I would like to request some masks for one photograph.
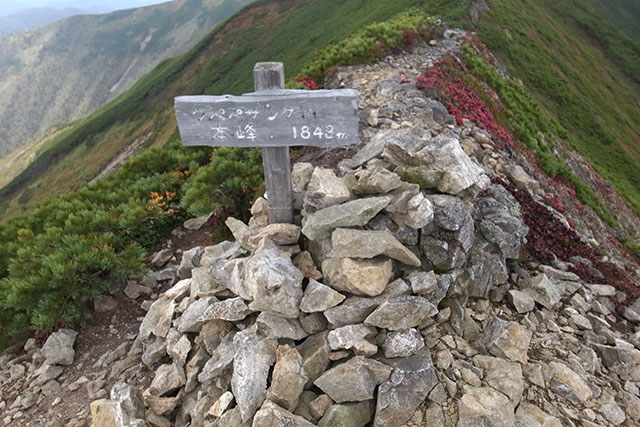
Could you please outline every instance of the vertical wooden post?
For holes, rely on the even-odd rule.
[[[289,147],[268,147],[262,148],[262,154],[268,204],[269,223],[293,223],[293,204]],[[282,63],[276,62],[264,62],[255,64],[254,71],[254,86],[256,92],[272,89],[284,89],[284,68]]]

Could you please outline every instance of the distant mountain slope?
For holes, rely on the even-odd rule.
[[[63,9],[43,8],[34,8],[25,10],[4,16],[0,16],[0,35],[5,34],[11,34],[20,31],[38,28],[69,16],[84,14],[95,14],[108,12],[111,10],[105,9],[83,9],[67,8]]]
[[[640,0],[588,0],[588,2],[600,15],[611,23],[611,24],[627,34],[631,38],[640,44]]]
[[[0,158],[58,122],[71,120],[82,117],[123,92],[142,76],[163,60],[187,50],[196,43],[218,23],[227,18],[252,0],[180,0],[159,5],[115,12],[104,15],[71,17],[34,31],[0,38]]]

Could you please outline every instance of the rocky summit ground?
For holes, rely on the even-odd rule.
[[[376,426],[585,426],[636,425],[640,422],[640,300],[633,300],[633,288],[613,287],[601,271],[601,280],[585,280],[569,270],[589,261],[593,269],[616,268],[632,277],[638,266],[602,238],[610,231],[598,220],[581,227],[591,219],[589,211],[576,219],[576,242],[599,241],[606,259],[556,259],[552,266],[537,262],[528,249],[533,231],[532,212],[554,226],[568,224],[570,218],[544,204],[549,184],[527,161],[526,153],[498,149],[488,134],[467,121],[460,127],[444,106],[415,88],[416,77],[448,52],[458,50],[460,33],[449,31],[443,39],[373,65],[344,68],[335,73],[329,85],[359,89],[364,146],[358,148],[305,154],[293,170],[297,225],[268,225],[265,199],[256,199],[248,225],[231,217],[225,221],[236,239],[215,244],[205,239],[212,226],[206,217],[190,221],[150,258],[151,276],[132,280],[96,302],[94,323],[79,332],[61,329],[41,344],[29,340],[22,354],[0,358],[0,422],[12,426],[205,426],[209,427]]]

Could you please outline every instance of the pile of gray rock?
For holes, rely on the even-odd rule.
[[[11,357],[7,355],[0,357],[0,386],[10,385],[12,388],[2,386],[0,394],[0,420],[7,426],[13,423],[21,423],[25,416],[26,412],[43,400],[58,395],[63,387],[58,380],[65,367],[74,363],[75,351],[73,347],[78,332],[68,329],[61,329],[50,335],[41,348],[35,345],[35,339],[30,339],[24,347],[25,353],[18,357]],[[9,405],[3,399],[8,399],[12,397]],[[54,406],[61,401],[54,399]]]

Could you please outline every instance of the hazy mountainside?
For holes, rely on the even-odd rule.
[[[181,0],[154,6],[120,11],[104,15],[71,17],[32,32],[20,33],[2,38],[0,44],[0,156],[5,156],[14,149],[59,122],[66,122],[84,116],[128,89],[133,83],[163,60],[185,51],[196,43],[217,24],[251,1],[249,0]]]
[[[43,8],[34,8],[25,10],[4,16],[0,16],[0,34],[9,34],[20,31],[41,27],[53,22],[69,16],[85,14],[95,14],[109,12],[109,9],[96,8],[86,9],[81,9],[67,8],[63,9]]]
[[[640,0],[588,0],[588,2],[598,13],[612,24],[627,34],[631,38],[640,43]]]

